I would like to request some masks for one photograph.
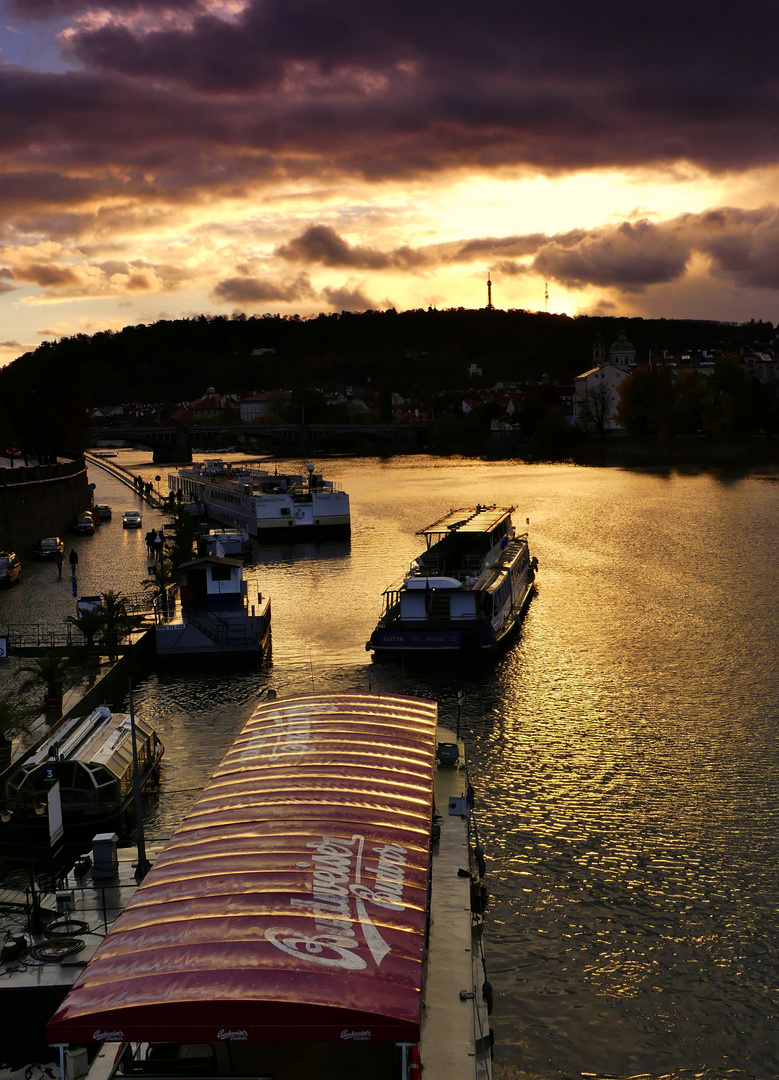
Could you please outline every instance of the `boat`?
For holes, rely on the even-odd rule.
[[[215,555],[207,555],[182,564],[175,570],[175,582],[155,600],[155,644],[158,658],[241,656],[251,659],[261,659],[270,642],[271,622],[271,604],[268,598],[262,598],[256,573],[245,569],[242,561]]]
[[[248,532],[242,529],[223,529],[209,529],[202,542],[204,550],[209,554],[215,554],[223,556],[240,557],[251,555],[251,540]]]
[[[307,475],[270,473],[252,462],[228,464],[217,457],[181,469],[167,477],[170,490],[183,492],[185,498],[199,502],[203,515],[231,528],[244,530],[261,540],[272,539],[285,539],[293,541],[350,536],[350,510],[349,497],[335,482],[324,480],[321,474],[316,473],[314,463],[307,464]]]
[[[436,702],[408,696],[346,693],[309,695],[261,704],[47,1026],[48,1043],[59,1047],[63,1063],[98,1044],[87,1078],[240,1076],[248,1080],[340,1080],[344,1077],[402,1080],[421,1073],[426,1080],[491,1080],[490,988],[483,963],[484,859],[476,840],[464,747],[456,732],[439,726]]]
[[[365,648],[379,659],[394,655],[453,653],[492,654],[507,642],[519,626],[533,593],[537,560],[530,557],[527,534],[517,535],[511,519],[513,507],[479,505],[469,508],[454,509],[416,534],[426,538],[426,550],[412,563],[408,574],[385,590],[383,613]]]
[[[113,713],[104,705],[87,715],[66,719],[45,737],[6,774],[3,796],[3,805],[10,827],[18,826],[19,836],[48,837],[50,824],[45,815],[53,782],[58,779],[65,840],[89,839],[104,829],[121,823],[131,806],[135,773],[132,743],[132,722],[129,714]],[[139,778],[142,787],[156,776],[163,752],[163,746],[153,727],[142,718],[134,718]]]

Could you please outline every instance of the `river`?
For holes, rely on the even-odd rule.
[[[146,807],[150,836],[169,836],[262,695],[375,688],[433,696],[450,719],[463,690],[462,721],[479,798],[477,813],[488,862],[487,960],[495,995],[496,1073],[505,1080],[575,1077],[772,1078],[779,1074],[779,939],[777,718],[779,714],[779,473],[735,475],[690,471],[636,471],[419,457],[321,460],[316,468],[350,492],[353,517],[352,542],[256,548],[264,592],[273,599],[272,659],[251,671],[148,676],[136,690],[135,708],[153,720],[166,746],[162,791]],[[381,610],[381,593],[421,550],[417,531],[450,508],[478,502],[515,505],[514,523],[529,530],[531,553],[539,559],[538,588],[518,641],[500,660],[484,667],[372,665],[364,646]],[[96,501],[112,503],[115,517],[92,538],[68,539],[79,551],[79,593],[138,589],[147,570],[142,533],[164,518],[146,507],[141,534],[121,528],[121,510],[139,505],[136,495],[95,467]],[[0,622],[39,621],[73,612],[70,586],[48,566],[27,564],[23,583],[0,598]],[[118,461],[149,479],[166,472],[139,452],[121,451]]]

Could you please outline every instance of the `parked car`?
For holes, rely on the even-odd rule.
[[[15,553],[7,551],[0,551],[0,585],[9,585],[16,581],[19,581],[21,576],[21,564],[19,558]]]
[[[61,538],[56,536],[41,539],[33,548],[32,553],[34,558],[41,559],[48,559],[52,560],[56,558],[57,553],[64,554],[64,543]]]
[[[142,524],[142,515],[140,511],[136,510],[128,510],[123,513],[123,528],[140,528]]]
[[[94,533],[94,523],[91,511],[86,511],[78,515],[74,527],[74,532],[79,534],[90,535]]]
[[[95,508],[99,515],[101,521],[111,520],[112,516],[112,508],[106,504],[99,504],[95,506]]]

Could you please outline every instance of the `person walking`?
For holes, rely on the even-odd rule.
[[[62,578],[63,556],[63,551],[57,550],[55,554],[55,563],[57,568],[58,574],[58,578]]]
[[[161,533],[158,533],[155,538],[154,543],[155,558],[159,561],[161,557],[163,549],[163,537]]]
[[[78,564],[79,558],[77,553],[75,549],[72,549],[69,556],[69,562],[71,570],[71,575],[74,580],[76,576],[76,569]]]

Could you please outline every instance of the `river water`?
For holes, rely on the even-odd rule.
[[[573,1077],[770,1078],[779,1074],[779,841],[777,630],[779,626],[779,475],[714,475],[705,472],[633,471],[420,457],[321,461],[316,468],[350,492],[354,528],[350,542],[256,548],[263,586],[273,604],[272,659],[254,670],[150,675],[135,691],[136,710],[153,721],[166,746],[161,792],[147,803],[147,829],[152,838],[170,835],[260,699],[271,689],[281,696],[311,691],[373,689],[416,693],[438,699],[443,717],[454,718],[458,691],[465,693],[461,716],[479,801],[476,810],[488,861],[487,960],[495,995],[496,1073],[505,1080]],[[512,504],[539,561],[538,588],[517,643],[498,662],[469,668],[455,661],[429,667],[371,663],[364,646],[381,610],[381,593],[422,549],[415,531],[453,507],[478,503]],[[139,505],[135,495],[95,467],[96,501],[112,503],[115,517],[92,538],[69,540],[79,551],[79,593],[138,589],[147,571],[143,532],[165,519],[145,507],[142,534],[121,529],[121,510]],[[27,566],[23,583],[0,598],[0,622],[39,621],[73,612],[70,586],[47,565]],[[139,452],[126,451],[117,460],[147,478],[166,473]]]

